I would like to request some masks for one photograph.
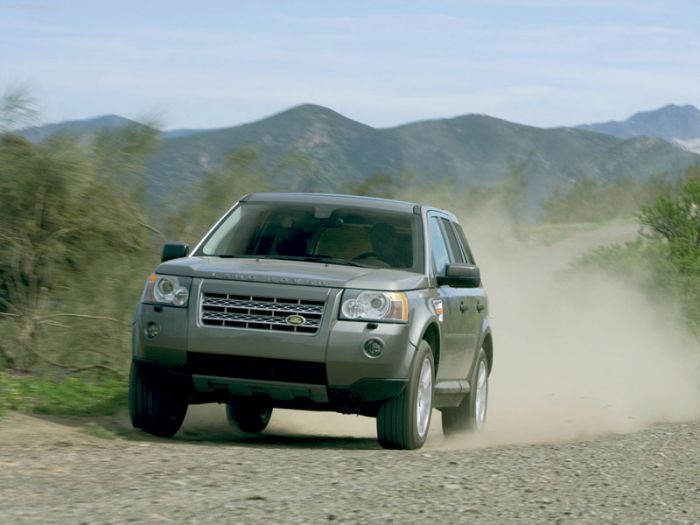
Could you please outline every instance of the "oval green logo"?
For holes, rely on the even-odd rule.
[[[286,322],[289,324],[297,326],[300,325],[304,324],[306,320],[304,317],[297,315],[291,315],[286,318]]]

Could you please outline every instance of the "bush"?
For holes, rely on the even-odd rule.
[[[625,245],[604,247],[590,253],[578,262],[578,266],[594,267],[623,278],[635,286],[669,302],[675,307],[687,325],[696,335],[700,334],[700,168],[695,167],[688,170],[685,179],[671,195],[659,197],[653,205],[644,206],[638,216],[642,226],[648,228],[639,239]]]
[[[7,409],[34,413],[73,416],[95,416],[110,415],[127,406],[128,384],[124,381],[112,379],[99,382],[76,377],[71,377],[60,380],[52,380],[29,376],[20,376],[5,372],[0,372],[0,412]]]

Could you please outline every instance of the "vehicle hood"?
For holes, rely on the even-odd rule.
[[[424,288],[428,287],[428,278],[424,275],[401,270],[366,268],[314,262],[267,259],[227,259],[216,257],[186,257],[162,263],[156,271],[161,274],[202,278],[324,287],[398,291]]]

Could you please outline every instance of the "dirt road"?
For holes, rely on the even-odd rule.
[[[579,254],[597,244],[627,239],[633,231],[625,226],[584,233],[547,247],[509,239],[507,231],[473,240],[490,292],[497,353],[487,429],[481,436],[446,440],[440,435],[439,413],[435,413],[427,447],[417,452],[383,451],[375,444],[373,420],[361,417],[277,411],[265,436],[236,436],[226,425],[222,407],[193,407],[175,440],[156,440],[130,429],[124,415],[112,420],[101,420],[92,434],[108,429],[114,439],[101,439],[85,432],[85,420],[51,420],[13,414],[0,421],[0,523],[313,523],[330,521],[364,523],[700,523],[700,370],[696,342],[675,325],[673,315],[664,305],[601,275],[562,276],[561,271]]]
[[[322,437],[273,432],[261,439],[224,438],[215,430],[207,437],[186,432],[174,441],[157,440],[134,433],[114,440],[98,439],[65,425],[13,414],[0,425],[0,520],[4,523],[318,523],[323,522],[382,523],[700,523],[700,423],[667,424],[627,435],[609,435],[586,441],[551,444],[511,445],[491,448],[451,450],[432,446],[418,452],[390,452],[379,449],[372,437]]]

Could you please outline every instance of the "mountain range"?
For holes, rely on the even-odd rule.
[[[700,153],[700,110],[692,105],[686,105],[680,106],[671,104],[655,110],[636,113],[624,121],[610,121],[601,123],[580,125],[576,128],[608,134],[620,138],[628,138],[642,136],[658,137],[680,145],[690,150]]]
[[[700,163],[700,156],[678,145],[692,146],[694,140],[700,140],[700,111],[692,106],[667,106],[658,110],[636,114],[625,121],[546,129],[514,123],[484,115],[471,114],[452,118],[420,121],[389,128],[373,128],[322,106],[304,104],[251,123],[215,130],[178,130],[162,133],[162,147],[147,163],[148,176],[154,187],[186,197],[188,188],[207,171],[221,164],[230,153],[252,147],[257,150],[262,163],[272,169],[291,155],[301,155],[329,179],[360,182],[379,170],[400,184],[404,173],[410,172],[415,182],[432,184],[447,181],[459,186],[494,187],[516,168],[524,175],[532,192],[543,197],[553,188],[586,178],[612,180],[627,176],[643,178],[660,173],[677,175],[691,165]],[[28,129],[23,134],[32,141],[58,132],[74,133],[82,136],[102,130],[119,128],[134,122],[114,114],[86,120],[66,122]]]

